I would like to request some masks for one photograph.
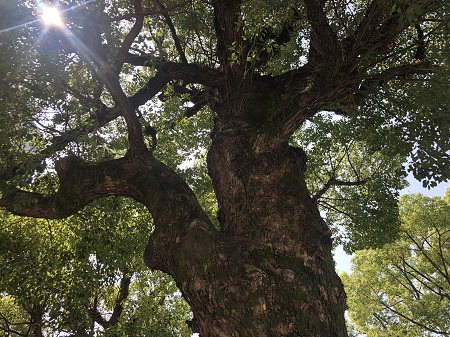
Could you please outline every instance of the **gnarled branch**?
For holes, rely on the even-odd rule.
[[[128,297],[129,293],[129,289],[131,282],[132,277],[132,273],[127,272],[125,271],[122,276],[120,282],[119,287],[119,291],[116,298],[113,310],[111,316],[107,321],[95,307],[94,310],[95,310],[94,315],[95,321],[99,324],[105,329],[106,329],[117,324],[121,314],[122,314],[124,308],[123,303]]]
[[[60,186],[58,192],[52,195],[45,195],[38,193],[15,189],[0,198],[0,207],[14,214],[39,218],[55,219],[67,217],[75,213],[90,202],[98,198],[109,196],[118,195],[131,197],[137,200],[141,198],[138,190],[126,182],[131,178],[131,174],[126,175],[120,173],[134,168],[129,159],[125,158],[103,162],[98,164],[89,164],[76,157],[69,156],[61,159],[56,164],[56,169],[58,176]]]
[[[215,231],[211,222],[200,206],[193,192],[185,182],[171,169],[147,153],[137,156],[131,152],[123,158],[97,163],[87,163],[76,157],[69,157],[63,158],[57,162],[55,167],[59,180],[59,189],[55,194],[48,195],[16,189],[0,197],[0,207],[14,214],[39,218],[56,219],[70,216],[94,200],[109,196],[122,196],[129,197],[144,204],[152,214],[156,228],[146,252],[146,262],[154,267],[169,272],[173,272],[174,265],[167,262],[168,256],[180,241],[182,237],[194,231],[194,236],[189,237],[189,244],[204,245],[208,235],[212,235]],[[198,232],[204,233],[198,236]]]
[[[133,26],[126,36],[120,48],[116,57],[115,67],[117,72],[121,72],[120,71],[126,59],[129,50],[132,44],[141,31],[143,27],[143,23],[145,15],[144,15],[142,7],[141,0],[134,0],[133,4],[135,13],[134,12],[135,22]]]

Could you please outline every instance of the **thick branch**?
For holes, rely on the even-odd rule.
[[[190,248],[176,254],[191,254],[193,246],[205,247],[209,236],[214,235],[215,231],[213,226],[199,204],[193,192],[181,178],[172,170],[147,153],[138,157],[130,154],[123,158],[95,164],[87,163],[76,157],[66,157],[57,162],[55,167],[59,178],[59,191],[52,195],[43,195],[38,193],[16,190],[0,197],[0,207],[18,215],[54,219],[67,217],[75,213],[90,202],[96,199],[109,196],[123,196],[132,198],[146,205],[153,217],[156,228],[145,254],[146,263],[153,267],[174,274],[174,267],[171,255],[175,254],[174,249],[181,244],[183,237],[194,231],[193,236],[189,236],[187,244]],[[203,248],[199,254],[207,253]],[[196,256],[202,259],[208,256]]]
[[[342,56],[338,43],[336,34],[332,29],[328,22],[324,9],[325,0],[305,0],[306,14],[311,27],[311,35],[310,42],[313,52],[311,56],[313,57],[318,57],[322,59],[327,59],[340,60]]]
[[[117,324],[119,318],[123,310],[123,302],[128,298],[130,283],[131,285],[132,274],[125,272],[121,279],[119,287],[119,292],[116,299],[115,304],[112,315],[108,322],[109,325],[113,325]]]
[[[252,42],[251,49],[253,49],[252,53],[256,52],[259,57],[252,59],[252,65],[257,67],[265,65],[268,61],[277,57],[282,50],[281,46],[285,45],[293,39],[296,39],[298,35],[295,31],[298,26],[299,21],[305,19],[300,13],[298,9],[293,6],[291,13],[285,18],[281,31],[277,31],[272,27],[267,26],[256,36]],[[267,46],[268,43],[273,43],[275,47],[268,51]]]
[[[420,64],[409,64],[391,68],[365,79],[354,93],[348,96],[345,103],[352,105],[360,105],[367,97],[385,84],[393,80],[401,79],[405,80],[409,80],[417,75],[433,73],[438,69],[436,67],[429,64],[422,63]]]
[[[286,143],[291,134],[300,127],[302,123],[329,104],[360,105],[369,94],[377,90],[384,84],[392,80],[401,79],[409,80],[418,74],[427,74],[433,72],[435,68],[423,62],[395,67],[375,75],[365,75],[357,72],[358,63],[355,57],[367,52],[371,53],[384,44],[391,41],[406,27],[404,22],[400,19],[400,15],[392,16],[382,23],[378,23],[384,5],[376,0],[372,3],[360,26],[361,30],[344,42],[346,53],[342,55],[336,36],[328,24],[323,8],[324,1],[307,0],[305,4],[308,18],[311,24],[311,42],[313,54],[309,63],[298,74],[291,72],[282,76],[285,80],[287,89],[284,96],[290,100],[289,107],[295,106],[299,108],[282,112],[270,119],[270,128],[278,131],[276,135],[267,136],[263,131],[262,140],[258,140],[258,147],[263,148],[274,147],[281,143]],[[416,0],[411,1],[408,8],[425,11],[430,11],[437,6],[438,0]],[[319,63],[314,61],[315,57],[323,58]]]
[[[147,151],[145,144],[141,125],[134,108],[130,103],[120,84],[119,74],[128,55],[128,52],[135,39],[142,30],[144,17],[142,7],[141,0],[134,0],[133,4],[135,13],[135,22],[133,26],[126,36],[119,49],[115,62],[115,69],[113,70],[103,65],[99,68],[100,72],[98,78],[108,89],[113,98],[120,109],[121,113],[125,120],[127,125],[128,135],[130,150],[141,153]]]
[[[131,285],[132,274],[125,272],[122,277],[120,281],[119,290],[111,317],[107,320],[104,319],[100,312],[95,308],[95,312],[94,314],[96,322],[106,329],[117,324],[120,317],[123,311],[123,302],[128,298],[130,283]]]
[[[104,85],[110,93],[126,122],[127,128],[130,151],[137,152],[146,152],[146,148],[142,131],[142,127],[132,105],[131,105],[120,84],[119,74],[122,67],[128,56],[128,51],[135,39],[142,29],[144,17],[142,13],[141,0],[134,0],[134,7],[136,20],[134,25],[125,38],[120,47],[113,66],[109,66],[109,62],[104,55],[96,55],[89,46],[83,43],[73,34],[69,32],[66,40],[67,40],[75,51],[86,63],[100,84]],[[98,31],[96,32],[96,41],[102,38]],[[83,35],[89,37],[88,32],[83,30]]]
[[[127,127],[130,150],[134,152],[144,152],[147,150],[145,144],[141,126],[133,107],[128,100],[120,84],[119,75],[120,70],[128,55],[128,51],[135,38],[139,33],[142,28],[142,23],[143,17],[139,14],[141,10],[140,5],[140,0],[135,0],[137,16],[135,24],[125,39],[120,48],[115,62],[115,66],[110,66],[104,56],[95,55],[88,46],[80,42],[74,34],[69,33],[67,40],[75,51],[86,63],[100,84],[104,85],[107,88],[120,110],[120,114],[124,117]],[[86,36],[86,31],[83,32]]]
[[[234,52],[238,56],[239,60],[236,64],[240,63],[243,64],[245,52],[243,47],[242,30],[239,26],[240,22],[240,12],[241,0],[213,0],[214,12],[214,22],[217,41],[217,51],[221,65],[225,68],[231,60],[231,56]]]
[[[208,68],[194,64],[184,64],[169,62],[160,64],[157,68],[157,74],[148,81],[146,85],[133,95],[130,99],[131,104],[135,107],[145,104],[149,100],[157,94],[172,80],[182,80],[185,84],[190,83],[194,83],[203,84],[207,86],[215,87],[219,86],[223,77],[222,73],[219,71],[214,69]]]
[[[44,195],[39,193],[23,191],[17,189],[0,197],[0,207],[7,210],[13,214],[40,218],[55,219],[67,217],[75,213],[90,202],[98,198],[116,195],[127,196],[139,200],[141,196],[138,190],[126,182],[131,178],[131,174],[122,174],[132,169],[131,163],[125,158],[105,162],[97,164],[87,164],[80,159],[75,157],[66,157],[59,160],[56,164],[56,170],[58,175],[60,186],[58,192],[52,195]]]
[[[59,160],[55,166],[59,180],[59,191],[52,195],[47,195],[19,190],[8,193],[0,198],[0,207],[14,214],[32,217],[54,219],[70,216],[95,199],[110,196],[126,196],[141,202],[148,206],[155,218],[164,217],[169,213],[174,216],[169,219],[173,221],[192,212],[202,213],[193,193],[185,183],[170,169],[148,154],[147,157],[133,158],[129,156],[122,158],[94,164],[87,163],[76,157],[66,157]],[[179,203],[171,198],[185,199],[185,203]]]
[[[398,6],[383,22],[382,20],[387,10],[388,5],[386,1],[378,0],[373,0],[368,9],[364,18],[361,22],[358,28],[353,35],[348,38],[351,43],[351,47],[348,54],[349,60],[354,60],[356,57],[368,55],[376,51],[385,52],[392,48],[392,44],[399,34],[411,24],[416,18],[408,17],[407,13],[415,13],[417,17],[431,11],[436,9],[444,3],[437,0],[417,0],[409,1],[406,5]]]
[[[130,151],[137,153],[143,153],[147,151],[146,145],[145,144],[141,125],[136,112],[135,107],[125,94],[120,84],[119,75],[114,73],[108,69],[103,75],[104,81],[103,81],[120,110],[121,114],[124,118],[127,126],[129,146],[130,146]]]
[[[106,329],[108,326],[108,321],[102,316],[100,312],[96,309],[94,313],[94,316],[95,322],[101,326]]]
[[[367,10],[366,14],[353,35],[348,40],[353,40],[352,51],[351,58],[356,57],[358,53],[357,51],[362,50],[364,45],[365,45],[375,31],[374,27],[377,27],[379,23],[382,18],[381,14],[385,9],[388,4],[386,1],[380,0],[373,0],[370,4]]]
[[[426,49],[426,45],[424,33],[422,29],[421,28],[420,24],[417,23],[415,26],[417,33],[417,47],[413,62],[417,64],[422,63],[425,58]]]
[[[127,63],[138,66],[155,66],[159,75],[161,80],[168,82],[172,80],[181,80],[187,83],[195,83],[202,84],[213,87],[217,87],[224,79],[224,75],[220,70],[192,63],[184,64],[185,63],[167,62],[151,62],[151,55],[137,55],[129,53],[126,60]],[[152,78],[148,82],[154,82]]]
[[[308,64],[295,72],[288,73],[279,77],[282,83],[286,83],[285,103],[286,109],[275,116],[267,123],[268,132],[261,132],[256,146],[267,149],[275,147],[282,143],[286,143],[291,135],[301,126],[303,122],[330,104],[338,103],[352,106],[362,104],[367,97],[388,82],[399,79],[412,80],[416,75],[433,73],[437,68],[423,61],[419,64],[408,64],[391,68],[373,76],[368,75],[356,74],[350,77],[346,74],[336,75],[325,83],[317,75],[313,67]],[[275,136],[269,130],[278,130]]]

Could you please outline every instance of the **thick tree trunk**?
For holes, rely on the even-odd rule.
[[[345,305],[345,297],[340,280],[335,273],[331,252],[331,234],[321,218],[306,189],[303,177],[305,159],[300,151],[286,147],[275,153],[265,153],[259,156],[252,155],[249,149],[233,140],[224,139],[215,144],[210,153],[209,161],[215,185],[220,187],[218,191],[220,206],[220,221],[223,227],[223,239],[226,243],[214,259],[210,259],[203,275],[196,275],[193,294],[189,294],[189,298],[196,298],[191,304],[202,336],[346,336],[343,314]]]
[[[345,304],[345,295],[342,284],[335,272],[331,249],[331,235],[307,189],[304,176],[306,168],[306,155],[302,150],[290,147],[287,143],[264,150],[260,132],[241,117],[234,122],[230,113],[225,124],[218,118],[208,156],[208,167],[219,204],[218,218],[221,226],[220,232],[211,231],[205,221],[192,219],[188,235],[175,237],[175,247],[164,247],[172,252],[159,259],[154,256],[163,248],[157,243],[168,240],[152,239],[146,254],[146,262],[151,267],[161,269],[173,276],[194,314],[193,329],[203,337],[295,336],[314,337],[347,336],[344,318]]]
[[[211,288],[205,291],[204,298],[212,299],[210,308],[200,307],[197,315],[205,318],[201,330],[205,336],[346,336],[344,319],[345,297],[341,283],[335,272],[331,252],[331,233],[321,218],[316,206],[311,200],[304,181],[305,156],[301,150],[287,147],[257,155],[237,138],[230,136],[217,141],[210,151],[209,164],[215,186],[220,186],[217,190],[220,208],[220,220],[224,236],[232,236],[228,253],[209,270],[204,281]],[[211,319],[207,312],[213,312],[216,319]]]

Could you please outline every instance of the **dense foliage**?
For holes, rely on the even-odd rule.
[[[396,241],[379,249],[358,251],[353,260],[353,270],[351,274],[342,276],[347,291],[350,317],[358,332],[365,333],[368,337],[397,336],[414,337],[447,335],[450,327],[450,189],[448,189],[444,198],[430,198],[419,195],[406,195],[401,198],[401,235]]]
[[[79,214],[64,221],[25,219],[1,212],[0,252],[0,336],[153,336],[191,336],[185,322],[189,317],[189,307],[182,299],[173,281],[166,275],[148,270],[142,262],[142,253],[151,229],[151,220],[141,206],[126,200],[106,199],[92,205]]]
[[[448,77],[448,17],[432,14],[421,22],[422,41],[416,27],[412,27],[387,54],[370,54],[363,63],[368,73],[373,74],[415,57],[417,43],[425,43],[427,65],[441,65],[439,72],[415,78],[409,82],[399,78],[370,95],[360,105],[358,101],[328,105],[329,113],[315,117],[298,131],[291,143],[305,147],[309,157],[308,183],[312,192],[320,192],[319,204],[338,237],[342,239],[349,251],[366,246],[382,245],[398,230],[396,203],[397,191],[405,185],[403,179],[408,169],[428,187],[448,178],[449,123],[445,84]],[[98,84],[90,62],[96,63],[95,57],[105,58],[104,62],[114,57],[114,49],[130,27],[132,1],[110,1],[81,4],[60,2],[60,8],[66,8],[65,19],[70,30],[65,37],[56,29],[43,26],[36,18],[39,13],[32,2],[8,1],[2,2],[0,51],[2,84],[0,124],[8,127],[2,130],[0,142],[2,187],[4,194],[13,187],[28,186],[37,177],[48,176],[56,158],[73,153],[87,160],[95,161],[123,155],[127,147],[124,123],[118,120],[107,123],[111,117],[105,116],[92,125],[91,118],[100,113],[98,99],[106,106],[113,106],[113,99],[103,85]],[[122,69],[121,82],[126,94],[131,96],[154,75],[162,62],[185,58],[191,62],[217,67],[218,59],[214,53],[215,37],[211,29],[213,19],[209,4],[194,0],[188,5],[168,1],[159,5],[143,2],[142,7],[152,14],[145,16],[143,27],[132,46],[131,54],[138,59],[145,58],[145,67],[133,67],[133,60]],[[157,157],[174,168],[203,156],[209,143],[208,135],[212,128],[212,114],[207,105],[214,94],[194,84],[185,88],[181,81],[172,81],[163,92],[139,108],[142,123],[158,134]],[[302,5],[297,9],[283,1],[252,1],[241,4],[245,19],[242,23],[245,37],[253,42],[247,57],[248,66],[263,74],[281,74],[307,62],[309,28],[300,20],[291,28],[296,37],[283,44],[265,38],[268,27],[275,32],[283,32],[286,16],[293,15],[292,20],[301,15]],[[356,2],[348,7],[347,17],[333,17],[344,3],[329,2],[330,23],[340,36],[354,29],[367,4]],[[193,184],[199,198],[207,200],[214,218],[214,192],[206,174],[205,161],[199,160],[198,170],[187,169],[188,181]],[[172,18],[160,14],[158,7],[166,8]],[[414,13],[406,12],[404,20],[413,20]],[[172,24],[177,28],[177,42],[173,39]],[[97,32],[102,32],[103,41],[94,40]],[[402,7],[393,3],[389,10]],[[183,45],[183,56],[176,43]],[[408,168],[400,165],[409,159]],[[92,132],[84,135],[83,130]]]

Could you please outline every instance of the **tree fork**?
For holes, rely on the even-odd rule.
[[[145,262],[151,267],[169,273],[175,280],[194,313],[193,329],[203,337],[230,336],[318,336],[347,336],[344,318],[345,294],[340,280],[334,270],[334,264],[331,252],[331,233],[321,218],[316,205],[310,196],[305,183],[306,156],[301,149],[295,149],[285,145],[274,151],[258,154],[251,150],[251,137],[242,137],[216,131],[208,156],[208,165],[220,207],[219,216],[221,232],[212,230],[206,221],[197,219],[191,220],[185,231],[176,233],[166,226],[157,227],[151,238],[145,253]]]

